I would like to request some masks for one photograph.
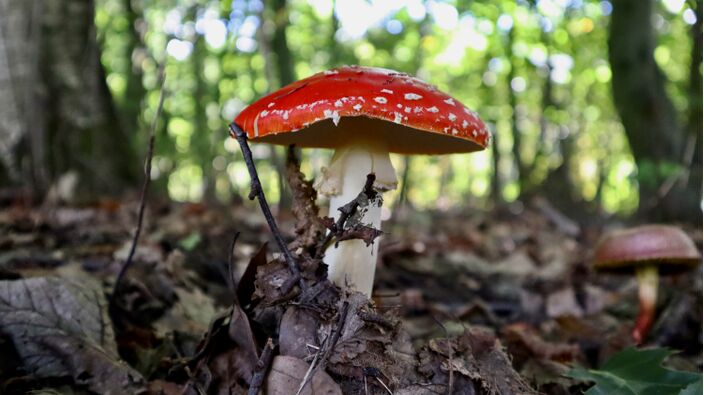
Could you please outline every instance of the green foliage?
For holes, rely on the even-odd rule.
[[[575,379],[596,382],[585,394],[589,395],[616,394],[633,395],[669,395],[702,394],[702,375],[698,373],[679,371],[663,368],[662,364],[665,358],[672,354],[672,351],[664,348],[638,349],[631,347],[614,355],[598,370],[588,370],[581,368],[572,369],[566,375]]]
[[[287,0],[287,32],[293,72],[298,79],[334,66],[353,63],[390,68],[418,75],[476,110],[496,134],[497,150],[453,157],[450,162],[421,157],[409,178],[409,197],[414,206],[433,208],[467,204],[490,205],[491,182],[498,179],[505,201],[517,198],[526,185],[520,185],[514,155],[514,116],[521,141],[520,160],[531,169],[526,181],[536,190],[563,163],[573,190],[566,194],[613,212],[630,213],[638,206],[638,174],[624,132],[611,100],[611,73],[606,46],[611,4],[605,0],[465,2],[438,0],[392,2],[337,0]],[[270,40],[275,21],[270,2],[257,0],[98,0],[95,18],[108,84],[122,113],[142,102],[141,127],[152,117],[157,104],[156,65],[165,62],[169,95],[164,106],[164,120],[158,135],[153,177],[177,200],[197,201],[207,197],[230,198],[235,190],[246,190],[248,181],[243,175],[237,145],[227,141],[226,125],[247,105],[278,86],[277,57]],[[686,17],[690,3],[660,2],[654,17],[657,36],[656,59],[668,80],[668,92],[683,116],[689,102],[687,91],[691,42]],[[274,202],[279,189],[271,149],[255,149],[267,191]],[[303,150],[303,164],[314,177],[328,153]],[[133,133],[134,146],[144,150],[146,133]],[[358,34],[349,34],[349,27],[360,22],[368,25]],[[495,178],[492,155],[499,156]],[[145,92],[132,86],[140,80]]]
[[[191,251],[195,249],[202,240],[201,234],[195,231],[179,241],[179,245],[186,251]]]

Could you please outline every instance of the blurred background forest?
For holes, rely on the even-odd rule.
[[[354,64],[391,68],[419,76],[476,110],[494,133],[493,147],[483,153],[437,157],[393,157],[403,185],[387,199],[395,208],[406,204],[419,209],[484,208],[543,196],[569,213],[599,213],[662,220],[701,221],[702,161],[702,0],[541,0],[537,1],[353,0],[1,0],[0,11],[0,186],[21,187],[38,201],[54,186],[74,182],[80,199],[138,187],[149,129],[159,102],[158,68],[165,65],[167,95],[157,129],[152,171],[153,189],[177,201],[231,201],[247,194],[249,178],[236,142],[228,137],[227,125],[248,103],[285,84],[335,66]],[[283,148],[258,145],[253,151],[270,200],[285,206],[290,200],[282,179]],[[304,150],[303,171],[314,177],[329,151]]]

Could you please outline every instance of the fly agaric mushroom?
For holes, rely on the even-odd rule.
[[[455,99],[419,79],[393,70],[356,66],[347,66],[319,73],[286,86],[256,101],[238,115],[235,122],[253,142],[259,142],[304,147],[336,149],[329,167],[322,169],[322,176],[317,182],[318,192],[330,197],[329,215],[336,219],[339,215],[338,209],[356,197],[364,186],[367,174],[374,173],[376,177],[374,188],[381,192],[397,188],[397,178],[388,153],[415,154],[442,154],[472,152],[484,149],[489,144],[490,135],[477,115]],[[378,247],[377,242],[368,247],[363,240],[345,240],[325,251],[324,261],[328,266],[328,277],[338,285],[350,285],[360,292],[371,295]],[[379,229],[381,222],[381,206],[369,205],[361,223]]]
[[[690,238],[680,229],[674,226],[658,225],[647,225],[625,230],[616,231],[604,237],[597,245],[593,265],[596,270],[620,273],[635,271],[638,283],[639,293],[639,311],[635,326],[632,331],[632,336],[637,345],[642,343],[654,319],[657,298],[659,273],[666,274],[673,274],[680,273],[698,265],[701,259],[700,253]]]

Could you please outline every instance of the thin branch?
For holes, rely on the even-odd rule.
[[[110,301],[110,304],[113,305],[121,285],[128,269],[131,267],[140,235],[142,230],[145,210],[145,205],[148,189],[151,179],[152,158],[154,153],[155,135],[157,124],[162,112],[166,94],[165,83],[166,76],[163,65],[159,69],[159,78],[160,94],[157,108],[150,130],[147,154],[145,159],[144,176],[140,197],[137,226],[135,231],[127,258],[116,278]]]
[[[316,254],[315,258],[319,259],[323,257],[324,252],[334,237],[338,237],[342,235],[347,220],[356,213],[359,206],[359,202],[358,199],[354,199],[338,209],[341,213],[337,221],[330,227],[330,231],[320,245]],[[364,187],[361,193],[365,194],[369,200],[376,198],[377,192],[372,188],[376,178],[375,174],[371,173],[367,175],[367,179]]]
[[[296,260],[291,253],[286,244],[277,225],[266,199],[265,195],[263,191],[247,140],[247,136],[245,132],[234,123],[231,123],[229,127],[230,133],[239,143],[243,156],[251,178],[251,189],[248,196],[250,200],[257,198],[263,213],[276,242],[284,256],[290,271],[298,281],[301,289],[306,289],[306,284],[301,275],[299,266]]]
[[[256,365],[247,394],[250,395],[255,395],[259,394],[260,389],[264,381],[267,372],[272,362],[274,355],[274,350],[275,346],[271,338],[268,338],[267,342]]]
[[[315,366],[315,360],[311,365],[311,367],[299,387],[297,395],[301,393],[301,392],[309,382],[312,376],[314,376],[317,371],[324,371],[328,360],[332,351],[336,345],[341,335],[344,328],[349,310],[349,302],[345,301],[341,309],[337,324],[335,330],[328,341],[326,341],[325,346],[320,349],[318,353],[323,353],[319,363]]]

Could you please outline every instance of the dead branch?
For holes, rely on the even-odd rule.
[[[239,143],[251,180],[251,188],[248,196],[250,200],[257,198],[261,209],[269,226],[275,240],[283,254],[290,271],[298,281],[301,290],[306,288],[306,283],[302,277],[299,265],[287,246],[278,227],[268,204],[253,160],[251,151],[247,142],[247,134],[233,122],[229,126],[230,133]]]
[[[166,94],[165,85],[165,79],[166,77],[163,65],[159,68],[159,78],[160,94],[157,108],[150,130],[147,154],[145,158],[144,179],[141,190],[137,226],[132,241],[128,255],[117,276],[115,282],[110,300],[110,306],[114,306],[118,292],[128,269],[132,265],[138,241],[142,230],[146,199],[149,185],[151,180],[151,170],[155,141],[155,133],[157,124],[162,112],[163,107]]]
[[[271,338],[268,338],[267,342],[256,365],[256,369],[252,377],[250,386],[247,393],[249,395],[257,395],[259,392],[263,383],[267,372],[272,362],[274,355],[274,350],[275,346]]]
[[[333,223],[331,219],[327,219],[326,226],[331,230],[318,248],[315,258],[320,259],[333,238],[341,239],[344,237],[345,225],[349,218],[356,213],[359,206],[359,199],[354,199],[338,209],[341,213],[337,221]],[[364,187],[360,194],[366,194],[367,199],[371,200],[375,198],[377,194],[373,187],[376,178],[375,174],[371,173],[367,175],[367,179]]]

